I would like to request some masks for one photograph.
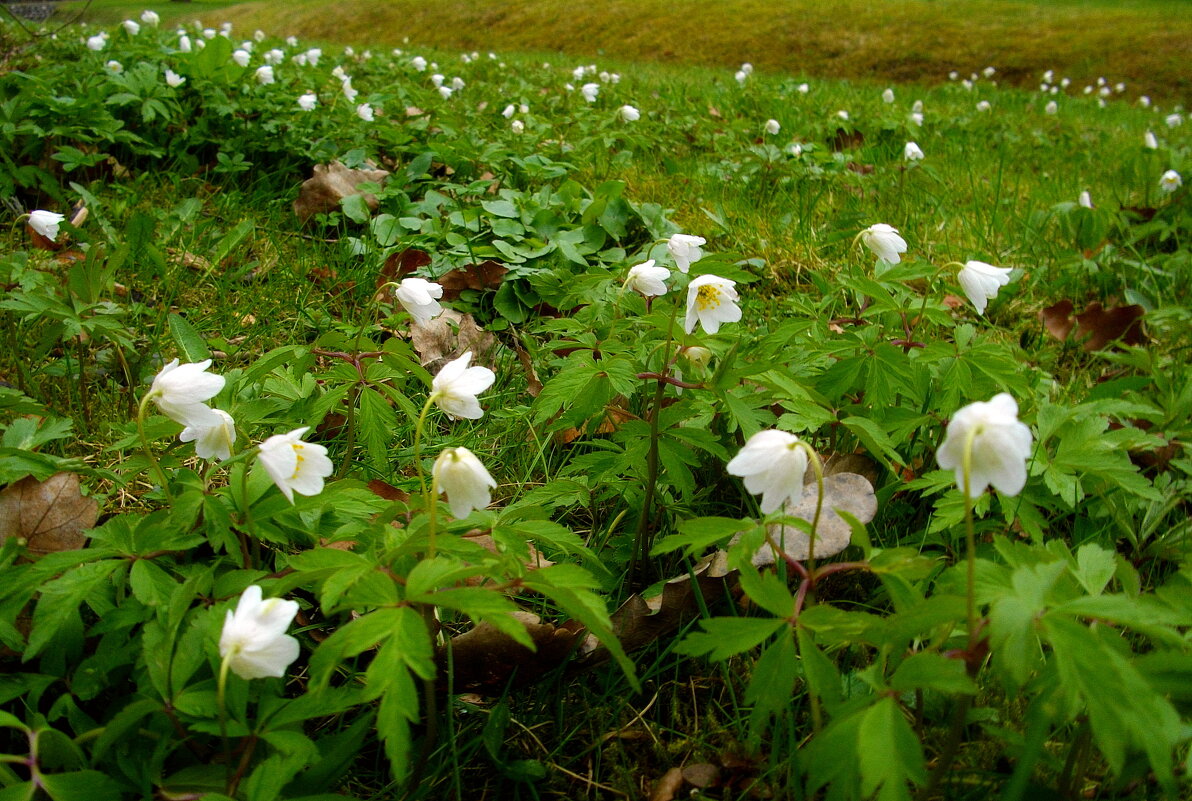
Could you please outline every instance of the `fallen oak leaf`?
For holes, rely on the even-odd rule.
[[[450,301],[458,299],[464,290],[475,290],[480,291],[499,288],[504,276],[509,270],[504,265],[493,260],[487,260],[480,263],[453,270],[439,277],[436,282],[443,287],[443,300]]]
[[[1141,319],[1145,314],[1145,309],[1140,305],[1121,306],[1106,310],[1100,302],[1093,302],[1082,313],[1075,315],[1078,323],[1077,335],[1082,337],[1087,335],[1089,339],[1083,345],[1084,350],[1089,351],[1101,350],[1111,343],[1118,340],[1127,345],[1140,345],[1147,341],[1141,326]]]
[[[474,352],[477,364],[483,362],[496,345],[496,337],[479,327],[472,316],[449,309],[445,309],[440,315],[426,322],[411,321],[409,332],[410,341],[423,366],[434,369],[468,351]]]
[[[444,681],[451,666],[452,692],[472,692],[484,695],[500,694],[510,687],[523,687],[531,684],[566,662],[585,630],[580,624],[570,621],[558,626],[542,622],[538,615],[519,610],[510,616],[525,629],[535,649],[528,648],[491,623],[483,622],[466,632],[451,639],[447,645],[436,647],[435,661],[440,681]]]
[[[337,160],[329,164],[315,165],[311,178],[302,183],[298,197],[293,203],[293,211],[300,221],[307,222],[318,214],[325,214],[339,210],[343,199],[350,196],[362,194],[357,187],[363,183],[382,184],[390,173],[380,169],[351,169]],[[370,210],[376,211],[379,202],[374,194],[363,193],[365,202]]]
[[[98,514],[98,502],[93,498],[82,496],[77,474],[63,472],[53,475],[42,483],[31,476],[19,480],[0,492],[0,543],[10,538],[24,540],[31,554],[38,555],[81,548],[87,540],[83,532],[95,526]]]

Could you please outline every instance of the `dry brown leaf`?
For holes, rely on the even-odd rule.
[[[612,399],[610,404],[605,407],[603,416],[595,431],[596,435],[613,433],[624,423],[636,417],[624,407],[628,400],[622,396]],[[556,432],[551,439],[558,445],[565,445],[574,441],[588,432],[588,424],[578,428],[571,428]]]
[[[527,383],[527,391],[533,397],[538,397],[544,386],[539,377],[533,364],[532,359],[528,351],[524,348],[519,340],[515,338],[513,341],[514,348],[526,377]]]
[[[509,687],[527,686],[564,663],[576,645],[584,629],[577,623],[570,622],[557,626],[542,622],[538,616],[528,612],[520,611],[511,614],[526,630],[535,646],[535,651],[525,647],[489,623],[482,623],[467,632],[451,639],[449,645],[437,647],[435,657],[440,679],[447,675],[449,648],[453,692],[473,692],[485,695],[499,694]]]
[[[406,116],[410,117],[414,117],[421,116],[426,113],[422,109],[415,106],[407,106],[405,109]]]
[[[298,198],[293,202],[293,210],[300,221],[305,222],[322,213],[329,213],[339,209],[343,198],[361,193],[356,189],[359,184],[367,182],[382,184],[389,174],[386,170],[374,169],[352,170],[336,160],[327,165],[316,165],[313,170],[313,176],[302,184]],[[365,194],[364,199],[370,209],[374,210],[380,205],[375,195]]]
[[[649,801],[673,801],[682,788],[685,781],[681,768],[670,768],[656,784],[650,797]]]
[[[686,766],[682,770],[683,777],[687,782],[700,789],[711,787],[717,784],[720,778],[721,770],[719,766],[709,763],[698,763]]]
[[[847,169],[857,174],[866,175],[873,173],[875,170],[875,165],[871,164],[865,164],[853,161],[849,161],[846,165]]]
[[[1081,313],[1076,315],[1078,337],[1089,336],[1083,347],[1085,351],[1101,350],[1111,343],[1120,340],[1123,345],[1139,345],[1146,342],[1146,337],[1142,329],[1141,320],[1146,310],[1140,305],[1121,306],[1105,310],[1100,302],[1093,302]]]
[[[1064,299],[1055,304],[1039,311],[1038,316],[1049,334],[1060,341],[1066,340],[1075,324],[1071,317],[1074,307],[1070,300]]]
[[[825,477],[823,507],[816,531],[815,557],[822,558],[832,556],[845,549],[851,542],[851,527],[835,510],[844,510],[862,523],[869,523],[877,512],[877,502],[872,485],[864,476],[845,472]],[[772,525],[769,534],[783,549],[790,558],[800,561],[808,559],[810,541],[808,533],[792,526]],[[789,516],[811,522],[815,514],[817,495],[813,486],[803,497],[796,507],[788,512]],[[766,544],[752,558],[753,565],[760,567],[775,564],[775,555],[770,547]]]
[[[25,540],[30,553],[38,555],[81,548],[85,542],[84,532],[95,525],[98,514],[98,504],[94,498],[82,497],[78,475],[64,472],[52,476],[42,483],[30,476],[14,483],[0,493],[0,543],[11,537]]]
[[[443,287],[443,300],[450,301],[458,299],[461,292],[468,289],[482,291],[488,289],[497,289],[501,284],[504,276],[509,269],[494,260],[487,260],[478,264],[472,264],[462,268],[450,271],[437,279],[438,284]]]
[[[843,128],[838,128],[834,135],[829,141],[831,148],[836,152],[859,148],[864,142],[864,135],[859,131],[848,132]]]
[[[410,248],[389,255],[378,274],[375,285],[379,290],[385,283],[397,282],[413,273],[418,269],[431,263],[431,256],[422,250]]]
[[[1089,304],[1084,311],[1073,316],[1074,305],[1066,299],[1040,311],[1038,315],[1050,335],[1062,341],[1070,337],[1074,328],[1077,339],[1088,337],[1082,346],[1085,351],[1100,350],[1118,340],[1127,345],[1140,345],[1148,341],[1142,329],[1141,320],[1145,314],[1145,309],[1139,305],[1122,306],[1105,309],[1101,303],[1095,301]]]
[[[188,251],[179,251],[175,249],[167,249],[167,254],[173,262],[180,264],[186,268],[205,273],[209,272],[214,268],[209,260],[203,257]]]
[[[367,487],[369,491],[385,500],[407,502],[410,497],[410,494],[379,479],[373,479],[368,482]]]
[[[411,322],[409,334],[412,346],[419,355],[421,364],[433,370],[450,360],[460,357],[466,351],[473,352],[473,363],[483,363],[496,344],[496,339],[492,334],[480,328],[471,316],[446,308],[439,316],[424,323]]]
[[[720,111],[714,106],[709,105],[708,109],[708,113],[710,117],[717,119],[721,119],[722,115]]]

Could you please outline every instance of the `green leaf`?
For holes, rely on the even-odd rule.
[[[789,631],[775,639],[764,651],[754,666],[745,695],[745,703],[752,706],[749,729],[751,741],[760,743],[765,729],[772,718],[790,707],[799,664],[796,654],[794,639]]]
[[[910,801],[911,796],[908,783],[921,784],[926,780],[926,769],[922,746],[895,699],[884,695],[866,712],[859,728],[856,745],[862,781],[861,794],[868,799],[876,792],[878,801]]]
[[[651,556],[659,556],[682,548],[689,555],[700,555],[708,546],[725,542],[733,535],[744,530],[756,527],[755,521],[720,517],[700,517],[682,521],[678,524],[679,534],[670,535],[658,541],[651,550]]]
[[[366,200],[364,195],[357,193],[342,198],[341,205],[344,213],[348,218],[354,222],[362,224],[369,222],[372,213]]]
[[[967,674],[964,662],[958,659],[950,659],[940,654],[932,652],[921,652],[911,656],[901,663],[889,681],[891,689],[903,692],[915,690],[928,689],[950,694],[975,694],[977,690],[976,685]]]
[[[787,620],[774,618],[714,617],[701,621],[702,631],[690,632],[675,648],[677,653],[695,656],[705,655],[714,660],[723,660],[758,646],[781,628],[788,625]]]
[[[789,619],[794,615],[795,601],[783,580],[773,570],[762,574],[749,562],[740,567],[740,581],[741,587],[750,599],[764,609],[779,618]]]
[[[122,787],[106,775],[95,770],[84,770],[75,772],[55,774],[42,774],[41,779],[43,787],[53,801],[122,801]]]
[[[810,692],[821,699],[830,712],[842,701],[842,680],[836,665],[815,643],[811,633],[800,627],[797,631],[797,640],[803,675]]]
[[[342,661],[380,644],[390,637],[402,623],[403,611],[413,612],[409,609],[386,608],[375,610],[351,621],[338,629],[319,646],[310,659],[311,685],[315,690],[324,689],[332,671]]]
[[[169,327],[174,341],[183,357],[182,361],[191,363],[204,361],[212,357],[203,337],[198,332],[186,319],[175,313],[169,313],[168,318]]]

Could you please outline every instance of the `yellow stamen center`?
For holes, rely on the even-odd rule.
[[[700,311],[705,311],[716,308],[722,303],[720,290],[716,285],[709,284],[698,287],[696,302],[697,306]]]
[[[296,479],[301,471],[304,458],[301,452],[305,446],[301,443],[294,443],[292,447],[293,447],[296,459],[295,468],[290,480]]]

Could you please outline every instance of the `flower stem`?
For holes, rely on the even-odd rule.
[[[975,646],[978,632],[975,597],[975,580],[976,546],[973,513],[973,502],[971,490],[971,471],[973,443],[980,428],[974,425],[968,430],[964,445],[962,460],[963,480],[963,491],[965,508],[967,580],[966,589],[966,608],[969,636],[969,649]]]
[[[230,745],[227,730],[226,691],[227,677],[233,653],[230,649],[221,662],[217,685],[217,703],[221,738],[225,755],[226,783],[229,788],[234,778]]]
[[[415,467],[424,501],[424,506],[428,516],[428,558],[433,558],[435,554],[435,541],[437,517],[437,482],[433,476],[429,488],[426,481],[421,459],[421,445],[422,435],[427,416],[438,396],[432,392],[425,403],[416,422],[413,446]]]
[[[153,453],[146,434],[144,423],[148,404],[153,394],[147,392],[142,398],[139,404],[137,414],[137,427],[143,451],[145,455],[157,476],[167,501],[172,505],[173,497],[164,470]]]

